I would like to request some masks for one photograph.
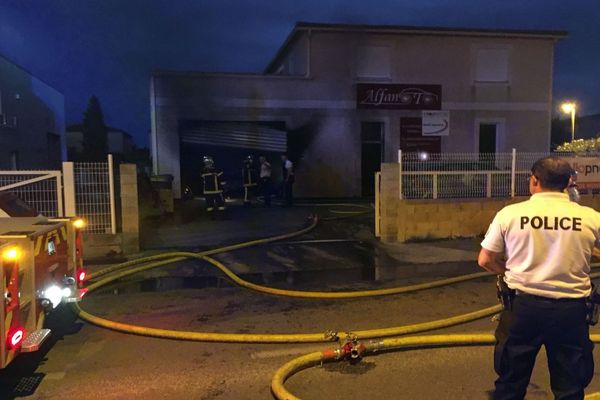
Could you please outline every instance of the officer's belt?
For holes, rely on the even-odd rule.
[[[517,297],[526,298],[543,301],[550,302],[584,302],[586,298],[585,297],[573,298],[564,297],[562,298],[553,298],[536,295],[530,294],[516,289],[515,294]]]

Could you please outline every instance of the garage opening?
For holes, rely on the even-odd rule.
[[[227,182],[227,190],[234,192],[242,187],[241,178],[241,171],[244,159],[249,155],[254,156],[258,167],[258,157],[263,154],[272,165],[275,173],[278,164],[280,154],[287,152],[287,133],[285,129],[285,122],[277,121],[243,122],[221,121],[203,121],[193,120],[180,122],[180,163],[182,188],[189,187],[194,194],[201,195],[201,186],[200,175],[202,168],[202,159],[205,155],[213,157],[217,168],[224,172],[224,178]]]

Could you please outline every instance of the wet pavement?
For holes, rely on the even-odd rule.
[[[204,400],[271,399],[270,381],[275,371],[289,359],[333,345],[329,344],[239,344],[190,342],[155,339],[109,331],[80,321],[67,312],[58,315],[57,332],[39,353],[25,355],[0,374],[0,398],[65,399],[200,399]],[[324,333],[327,329],[341,332],[406,325],[449,317],[496,304],[494,282],[491,277],[404,295],[361,299],[329,300],[284,298],[253,292],[232,285],[214,266],[199,260],[187,260],[134,275],[91,294],[81,306],[96,315],[127,323],[169,329],[210,332],[259,333]],[[386,245],[372,238],[372,213],[320,224],[314,231],[296,238],[220,254],[215,257],[246,280],[274,287],[307,290],[359,290],[400,286],[479,271],[475,263],[479,239],[469,239]],[[493,385],[492,347],[475,346],[380,353],[356,364],[338,363],[307,369],[292,377],[286,385],[293,393],[304,399],[485,399]],[[195,250],[298,230],[307,224],[307,215],[317,213],[326,218],[336,215],[334,207],[254,208],[232,207],[226,221],[207,219],[197,204],[189,203],[180,215],[147,221],[144,226],[146,254],[165,248]],[[545,358],[540,355],[527,396],[531,399],[551,398]],[[487,318],[430,333],[493,332],[496,323]],[[595,377],[589,391],[600,391],[600,380]]]

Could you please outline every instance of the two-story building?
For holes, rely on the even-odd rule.
[[[554,44],[567,36],[566,32],[527,30],[493,30],[298,23],[262,74],[239,74],[156,71],[151,79],[151,142],[154,174],[173,174],[176,197],[183,185],[198,179],[202,154],[216,155],[221,168],[237,175],[245,154],[266,154],[271,161],[277,161],[279,152],[287,151],[297,167],[296,193],[301,196],[367,196],[373,194],[373,176],[381,162],[396,162],[399,149],[409,152],[506,152],[513,148],[523,151],[548,151],[550,144]]]
[[[64,96],[55,89],[4,57],[0,56],[0,170],[31,169],[45,170],[61,168],[61,162],[66,159]]]

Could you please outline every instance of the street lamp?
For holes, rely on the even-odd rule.
[[[575,122],[576,104],[573,102],[566,102],[561,104],[561,110],[565,113],[570,113],[571,117],[571,130],[572,142],[574,141],[575,131]]]

